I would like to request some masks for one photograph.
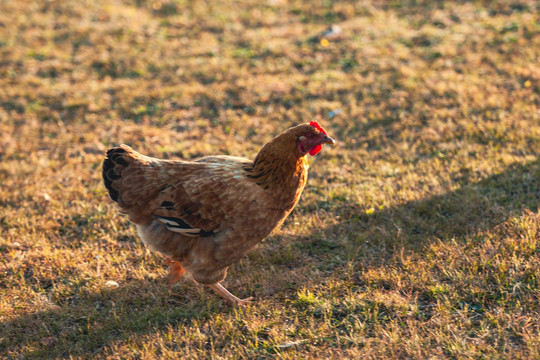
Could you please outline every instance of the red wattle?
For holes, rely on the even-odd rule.
[[[309,150],[309,154],[312,156],[314,156],[320,152],[322,148],[322,146],[323,145],[319,144]]]

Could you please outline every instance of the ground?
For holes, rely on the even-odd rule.
[[[3,358],[174,359],[222,358],[481,359],[540,358],[539,240],[540,236],[540,10],[537,1],[406,1],[312,2],[276,0],[206,1],[3,0],[0,6],[0,352]],[[112,206],[101,180],[101,163],[107,148],[124,143],[152,157],[190,159],[204,155],[228,154],[253,158],[263,144],[288,127],[312,120],[318,120],[339,143],[311,159],[310,178],[300,203],[282,227],[230,269],[225,285],[239,297],[255,296],[256,301],[246,309],[231,308],[209,290],[186,278],[173,287],[167,286],[165,258],[147,249],[138,239],[134,226]],[[332,25],[338,25],[331,34],[322,35]]]

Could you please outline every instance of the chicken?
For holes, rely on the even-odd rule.
[[[228,267],[237,261],[281,224],[296,205],[306,184],[308,167],[307,154],[314,156],[321,150],[323,144],[335,144],[333,140],[316,121],[290,128],[265,145],[258,153],[254,161],[234,156],[209,156],[192,161],[162,160],[145,156],[124,145],[108,150],[103,165],[103,179],[110,197],[137,227],[140,237],[150,248],[163,254],[170,259],[171,266],[170,281],[175,283],[187,270],[195,281],[211,288],[233,305],[245,305],[252,298],[242,300],[228,292],[220,283],[225,279]]]

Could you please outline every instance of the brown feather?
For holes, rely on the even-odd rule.
[[[242,158],[226,156],[212,156],[193,161],[172,161],[160,160],[142,155],[125,145],[109,150],[103,165],[103,177],[110,196],[137,226],[142,239],[151,247],[175,260],[200,283],[213,284],[223,280],[226,275],[227,267],[236,261],[279,226],[297,203],[306,184],[308,165],[304,155],[299,149],[298,138],[309,133],[320,134],[319,130],[307,124],[303,124],[285,131],[263,147],[253,162]]]

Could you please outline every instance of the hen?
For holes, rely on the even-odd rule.
[[[171,282],[178,280],[187,270],[194,280],[211,288],[232,304],[243,305],[251,299],[241,300],[226,290],[220,283],[226,276],[228,266],[237,261],[281,224],[297,203],[306,183],[308,166],[305,154],[316,155],[324,143],[335,144],[333,140],[316,121],[290,128],[265,145],[258,153],[254,161],[234,156],[210,156],[191,161],[160,160],[142,155],[125,145],[108,150],[103,166],[102,176],[110,197],[137,227],[141,239],[153,249],[169,257],[172,264],[169,278]]]

